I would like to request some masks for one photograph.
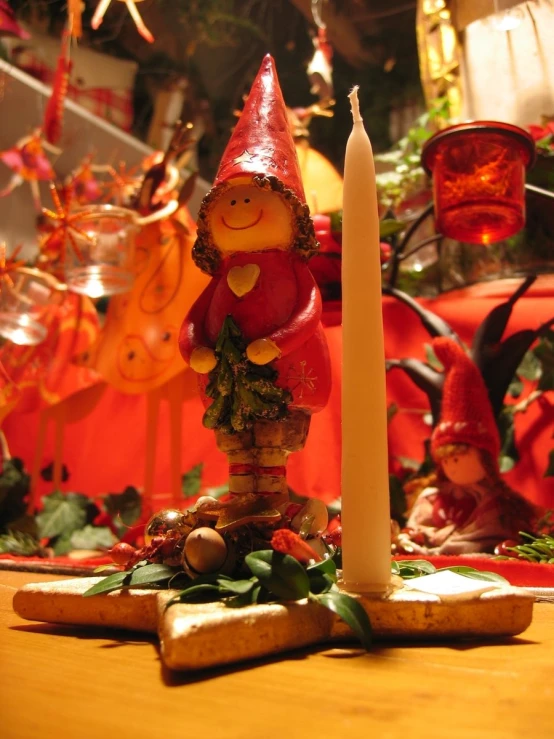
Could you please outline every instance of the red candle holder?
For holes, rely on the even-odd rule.
[[[436,134],[424,144],[422,155],[423,168],[432,176],[437,229],[446,236],[461,241],[486,245],[509,237],[521,230],[525,223],[525,172],[535,161],[535,144],[530,134],[516,126],[502,122],[477,121],[455,125]]]

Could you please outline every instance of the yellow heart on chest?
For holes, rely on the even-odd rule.
[[[227,275],[227,282],[230,289],[237,297],[241,297],[250,292],[256,284],[260,274],[260,267],[256,264],[248,264],[243,266],[236,266],[231,268]]]

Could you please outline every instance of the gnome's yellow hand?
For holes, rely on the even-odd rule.
[[[198,347],[193,350],[190,359],[190,367],[196,372],[200,374],[206,374],[213,370],[217,363],[217,359],[213,350],[207,347]]]
[[[264,365],[281,356],[281,352],[275,343],[269,339],[257,339],[248,345],[246,352],[248,359],[255,364],[260,365]]]

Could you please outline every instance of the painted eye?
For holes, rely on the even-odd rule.
[[[245,205],[246,204],[250,203],[250,198],[245,198],[244,201]]]
[[[237,205],[236,204],[237,201],[235,200],[231,200],[230,203],[231,206]]]

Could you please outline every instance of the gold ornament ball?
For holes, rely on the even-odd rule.
[[[223,566],[227,557],[227,546],[222,536],[212,528],[208,527],[200,527],[192,531],[188,536],[185,542],[184,555],[189,566],[195,571],[201,574],[205,574],[215,572]]]
[[[144,538],[146,546],[150,544],[154,537],[160,536],[164,536],[171,530],[179,529],[181,525],[183,515],[182,511],[174,509],[163,509],[152,516],[146,525],[145,530]]]

